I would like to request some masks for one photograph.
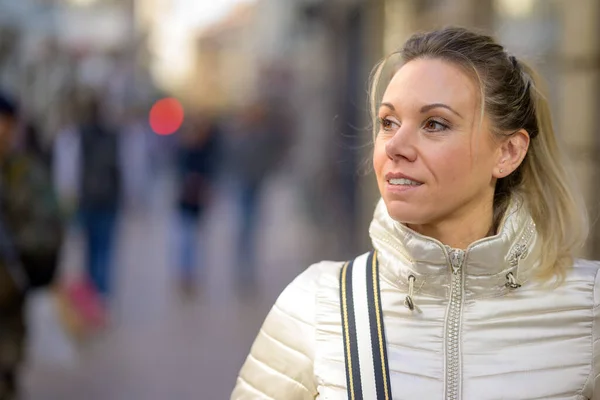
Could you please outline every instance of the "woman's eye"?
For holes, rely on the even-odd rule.
[[[425,122],[424,127],[425,130],[432,132],[444,131],[448,129],[448,126],[445,124],[435,120],[429,120]]]
[[[389,131],[395,128],[393,126],[398,124],[387,118],[379,118],[380,128],[386,131]]]

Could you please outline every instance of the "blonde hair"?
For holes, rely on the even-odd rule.
[[[575,254],[585,244],[589,229],[587,212],[582,194],[573,187],[573,181],[565,166],[566,158],[559,144],[554,130],[549,107],[539,75],[529,65],[506,52],[504,48],[489,36],[458,27],[450,27],[439,30],[416,34],[409,38],[402,48],[382,60],[373,71],[369,100],[374,122],[377,114],[380,81],[391,57],[398,55],[402,64],[418,59],[428,58],[445,60],[462,68],[479,83],[481,98],[481,117],[485,113],[491,122],[493,134],[500,139],[512,136],[521,129],[526,129],[531,139],[527,154],[521,165],[510,175],[497,181],[494,196],[494,221],[499,222],[512,198],[520,197],[535,223],[541,245],[541,256],[537,273],[539,280],[563,279],[567,270],[573,265]],[[374,123],[373,136],[377,135],[378,127]]]

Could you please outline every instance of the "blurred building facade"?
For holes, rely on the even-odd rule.
[[[196,107],[207,109],[217,112],[238,107],[248,102],[256,91],[257,76],[260,70],[256,47],[257,6],[253,3],[242,3],[236,7],[225,18],[206,28],[199,35],[195,42],[194,72],[192,78],[192,90],[181,91],[185,98]]]

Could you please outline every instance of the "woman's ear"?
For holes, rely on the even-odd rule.
[[[499,157],[493,172],[493,176],[498,179],[506,177],[516,170],[521,164],[527,153],[530,141],[529,133],[525,129],[520,129],[501,143],[499,149]]]

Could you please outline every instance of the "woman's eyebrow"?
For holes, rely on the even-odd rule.
[[[434,103],[427,105],[423,106],[420,110],[421,113],[425,113],[433,109],[438,108],[443,108],[447,109],[456,115],[461,118],[463,118],[462,115],[447,105],[442,103]]]
[[[455,110],[449,106],[443,103],[434,103],[423,106],[420,110],[421,113],[425,113],[433,109],[438,108],[443,108],[447,109],[456,115],[461,118],[463,118],[463,116]],[[381,102],[381,107],[386,107],[395,112],[395,108],[392,103],[384,102],[382,104]]]
[[[382,102],[384,103],[381,103],[381,107],[385,106],[386,107],[387,107],[393,111],[395,111],[395,107],[390,103],[386,102]]]

